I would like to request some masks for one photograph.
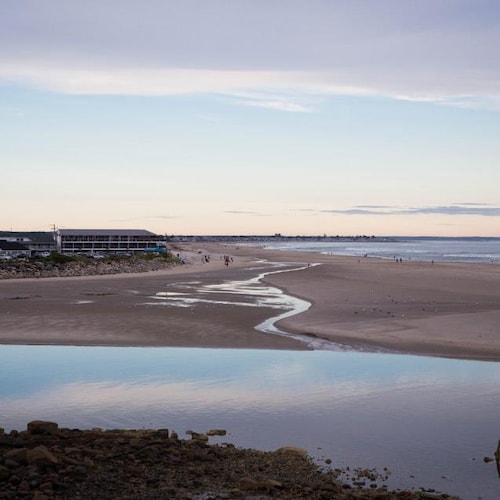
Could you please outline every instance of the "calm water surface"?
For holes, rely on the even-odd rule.
[[[398,355],[326,351],[287,351],[37,346],[0,346],[0,425],[7,430],[25,428],[27,422],[35,418],[55,420],[63,427],[144,428],[168,428],[182,434],[188,429],[204,431],[214,427],[227,429],[229,435],[223,439],[240,446],[270,449],[285,445],[303,446],[320,462],[330,457],[335,467],[345,466],[387,468],[391,471],[389,487],[432,488],[460,495],[466,499],[500,499],[500,483],[494,463],[483,463],[483,456],[492,456],[500,435],[500,363],[477,362]]]

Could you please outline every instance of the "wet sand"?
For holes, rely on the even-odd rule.
[[[356,348],[473,359],[500,360],[500,267],[495,265],[406,262],[274,251],[260,248],[211,245],[202,246],[211,256],[211,263],[202,263],[196,247],[187,248],[192,263],[167,270],[141,274],[85,277],[12,280],[0,281],[0,343],[27,344],[170,346],[226,348],[304,349],[308,346],[298,340],[256,331],[255,326],[280,312],[270,307],[243,307],[236,302],[248,302],[249,298],[213,290],[209,287],[232,280],[248,280],[265,271],[276,270],[269,262],[287,263],[283,270],[315,263],[320,263],[302,270],[268,275],[264,281],[313,304],[308,311],[278,322],[279,328],[288,332],[305,334]],[[186,307],[173,307],[158,299],[158,293],[171,296],[190,297],[201,301]],[[227,268],[221,258],[223,254],[232,255],[234,260]]]

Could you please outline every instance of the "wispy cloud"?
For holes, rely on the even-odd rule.
[[[101,1],[74,2],[17,0],[0,3],[0,78],[61,92],[82,94],[172,95],[186,93],[230,93],[247,89],[287,94],[291,89],[309,95],[376,95],[465,107],[498,107],[500,102],[498,51],[500,44],[499,16],[500,4],[489,0],[461,0],[454,2],[380,0],[376,3],[311,0],[307,2],[248,2],[244,0],[206,2],[202,0],[150,0],[147,10],[136,0],[108,0],[104,7]],[[267,98],[245,104],[289,112],[311,112],[309,105],[292,100]]]
[[[470,206],[451,205],[447,206],[435,206],[429,207],[411,208],[405,211],[410,214],[433,214],[456,215],[469,215],[492,216],[500,216],[500,207],[490,206]]]
[[[7,60],[0,58],[0,78],[14,80],[59,92],[71,94],[116,95],[135,95],[152,96],[209,93],[220,93],[232,95],[236,92],[258,88],[270,91],[292,84],[296,89],[307,88],[307,74],[273,71],[193,69],[132,67],[111,65],[93,65],[80,61],[62,63],[48,59],[44,61],[33,59],[22,61]]]
[[[361,209],[390,209],[395,207],[384,205],[357,205],[356,208]]]
[[[263,89],[251,86],[245,89],[235,89],[225,94],[229,97],[234,98],[233,103],[239,105],[269,109],[273,110],[300,113],[312,113],[316,112],[316,107],[321,100],[318,96],[314,96],[305,92],[308,84],[305,81],[308,75],[295,73],[297,74],[290,75],[292,81],[296,81],[296,85],[292,85],[287,89],[278,87],[274,89],[270,87]],[[281,75],[286,78],[285,73]]]
[[[368,209],[357,208],[353,208],[343,209],[331,209],[321,210],[322,213],[340,214],[349,215],[387,215],[394,214],[394,211],[384,211],[380,210]]]
[[[245,215],[260,216],[264,216],[268,215],[260,212],[253,211],[235,210],[228,210],[226,211],[222,212],[226,214],[239,215]]]
[[[247,106],[264,108],[279,111],[283,111],[299,113],[310,113],[314,112],[313,108],[294,102],[281,100],[247,100],[245,101],[239,101],[239,103]]]
[[[344,209],[331,209],[321,210],[318,212],[325,213],[351,215],[451,215],[469,215],[495,217],[500,215],[500,207],[485,204],[467,203],[457,204],[435,206],[411,207],[405,208],[371,205],[365,206],[360,206]]]
[[[455,203],[451,205],[458,206],[464,206],[483,207],[489,207],[493,206],[491,204],[483,203],[468,202],[465,202],[461,203]]]

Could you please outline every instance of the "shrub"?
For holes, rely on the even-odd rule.
[[[57,264],[61,264],[77,260],[76,257],[64,255],[57,252],[53,252],[45,259],[49,262],[52,262]]]

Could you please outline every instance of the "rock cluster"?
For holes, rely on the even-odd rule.
[[[181,440],[176,434],[165,429],[155,430],[94,430],[61,429],[54,422],[34,421],[29,423],[26,431],[5,433],[0,428],[0,499],[14,499],[21,498],[41,500],[60,499],[195,499],[199,500],[244,498],[249,499],[350,499],[367,498],[392,499],[442,498],[446,496],[401,491],[391,492],[381,489],[348,488],[340,483],[335,472],[331,470],[321,470],[313,463],[304,450],[288,447],[272,452],[239,449],[230,444],[208,444],[209,435],[224,435],[224,431],[219,429],[203,433],[189,432],[191,439]]]
[[[14,262],[0,262],[0,279],[31,278],[64,277],[101,275],[125,273],[137,273],[153,271],[168,268],[174,266],[173,262],[160,258],[150,259],[128,258],[121,259],[104,259],[100,260],[84,259],[61,263],[41,260],[18,260]]]

